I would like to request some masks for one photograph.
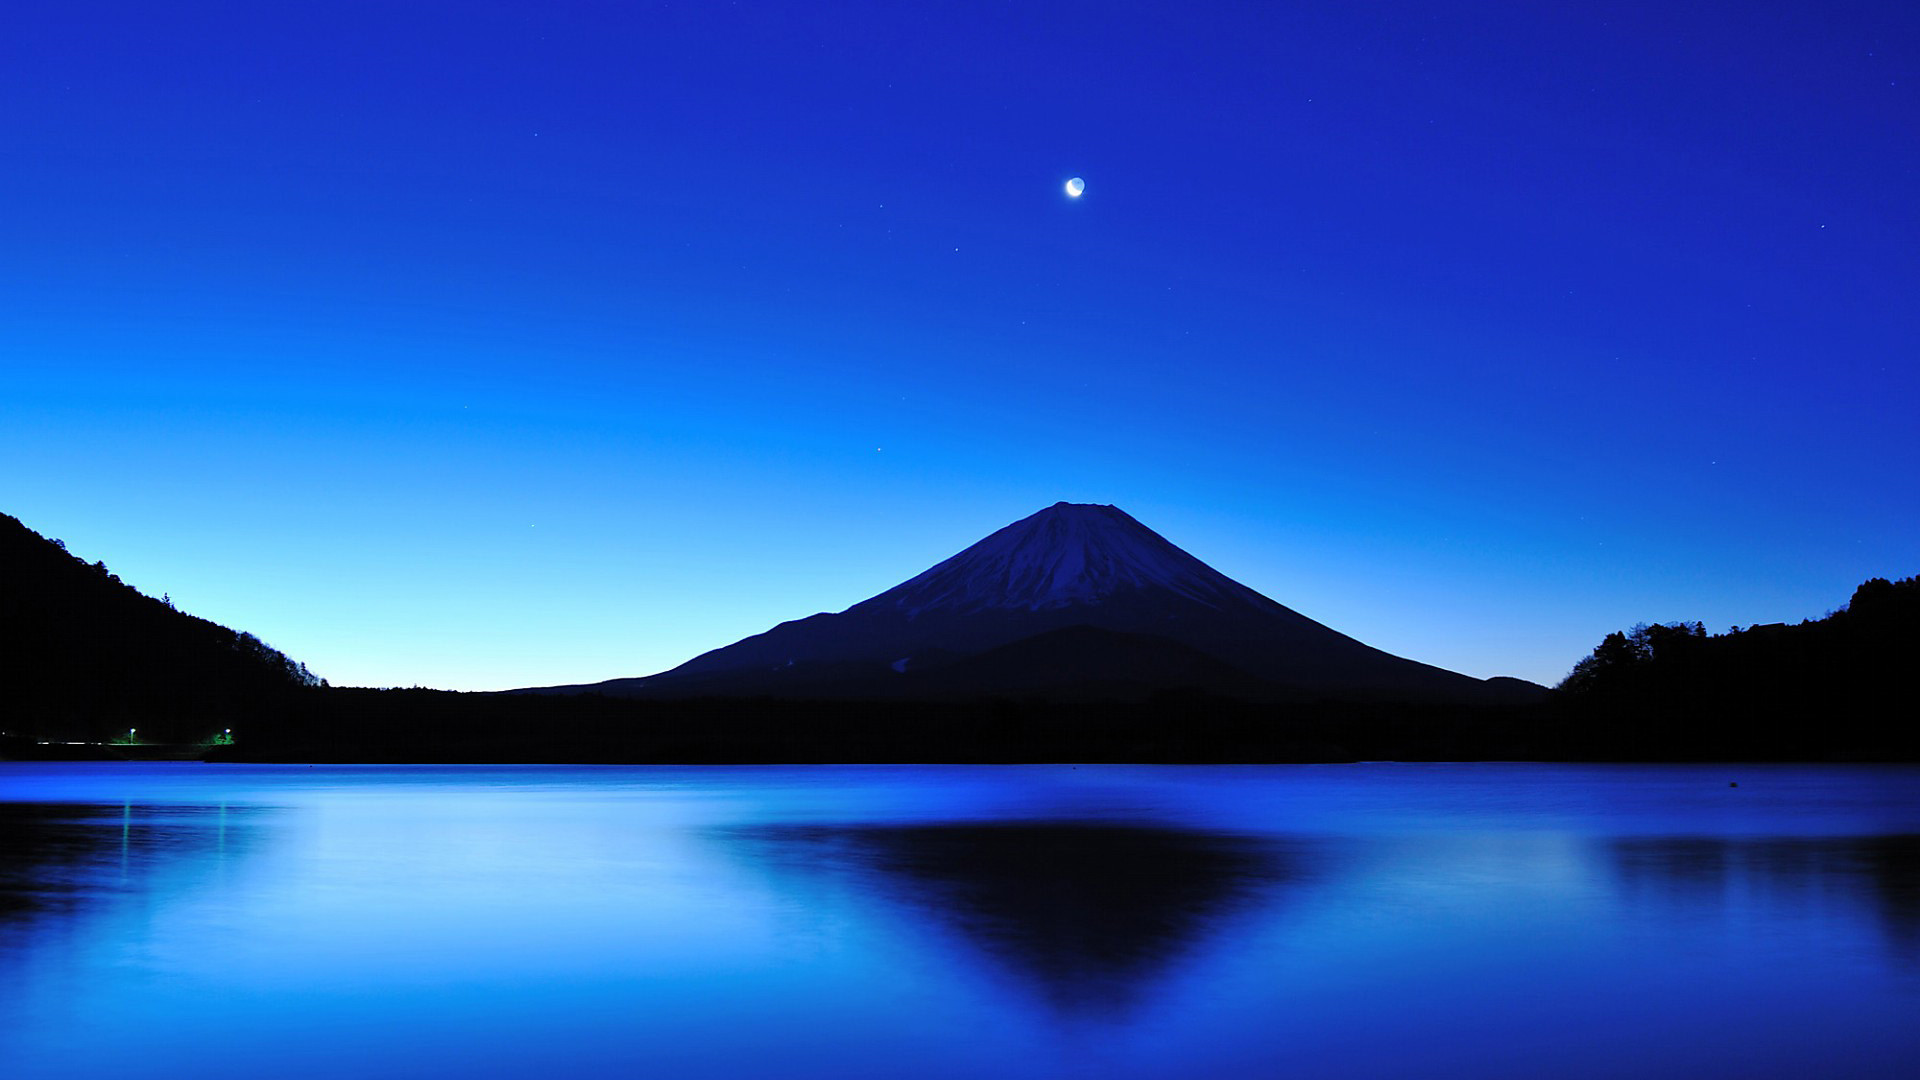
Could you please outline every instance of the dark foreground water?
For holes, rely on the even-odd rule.
[[[0,765],[0,1072],[9,1077],[1223,1077],[1886,1077],[1920,1075],[1920,770],[1890,768],[1451,766],[868,768],[261,767],[184,765]]]

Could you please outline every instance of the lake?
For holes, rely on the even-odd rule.
[[[1882,1077],[1920,1073],[1920,770],[1902,767],[1442,765],[1227,767],[314,767],[189,764],[0,764],[0,1071],[9,1077],[1171,1077]]]

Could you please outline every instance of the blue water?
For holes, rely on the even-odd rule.
[[[819,768],[311,767],[170,765],[0,765],[0,1073],[10,1077],[1265,1077],[1883,1077],[1920,1074],[1920,770],[1907,768],[1380,765],[1249,768]]]

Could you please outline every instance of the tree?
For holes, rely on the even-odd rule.
[[[1637,624],[1625,632],[1616,631],[1606,635],[1593,652],[1577,663],[1558,688],[1576,694],[1603,692],[1645,680],[1655,667],[1670,668],[1694,654],[1698,645],[1707,637],[1703,623],[1672,622],[1664,624]]]

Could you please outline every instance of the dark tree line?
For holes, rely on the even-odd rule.
[[[1609,633],[1591,654],[1579,661],[1559,688],[1574,693],[1604,692],[1619,681],[1641,678],[1658,668],[1674,669],[1686,663],[1685,657],[1693,656],[1707,635],[1702,623],[1673,622],[1664,624],[1638,624],[1626,631]]]
[[[0,515],[0,678],[0,731],[24,738],[103,741],[136,727],[141,741],[199,743],[230,727],[238,729],[282,707],[294,696],[325,685],[304,666],[255,637],[176,610],[170,598],[154,599],[125,584],[101,562],[88,563],[66,551],[64,543],[43,538],[10,516]]]
[[[1861,584],[1843,608],[1796,625],[1766,624],[1709,635],[1700,623],[1643,624],[1607,635],[1555,690],[1556,706],[1584,726],[1592,744],[1622,747],[1624,756],[1649,756],[1639,748],[1669,748],[1674,756],[1910,760],[1920,756],[1920,728],[1913,708],[1920,669],[1920,576],[1894,581],[1878,577]]]

